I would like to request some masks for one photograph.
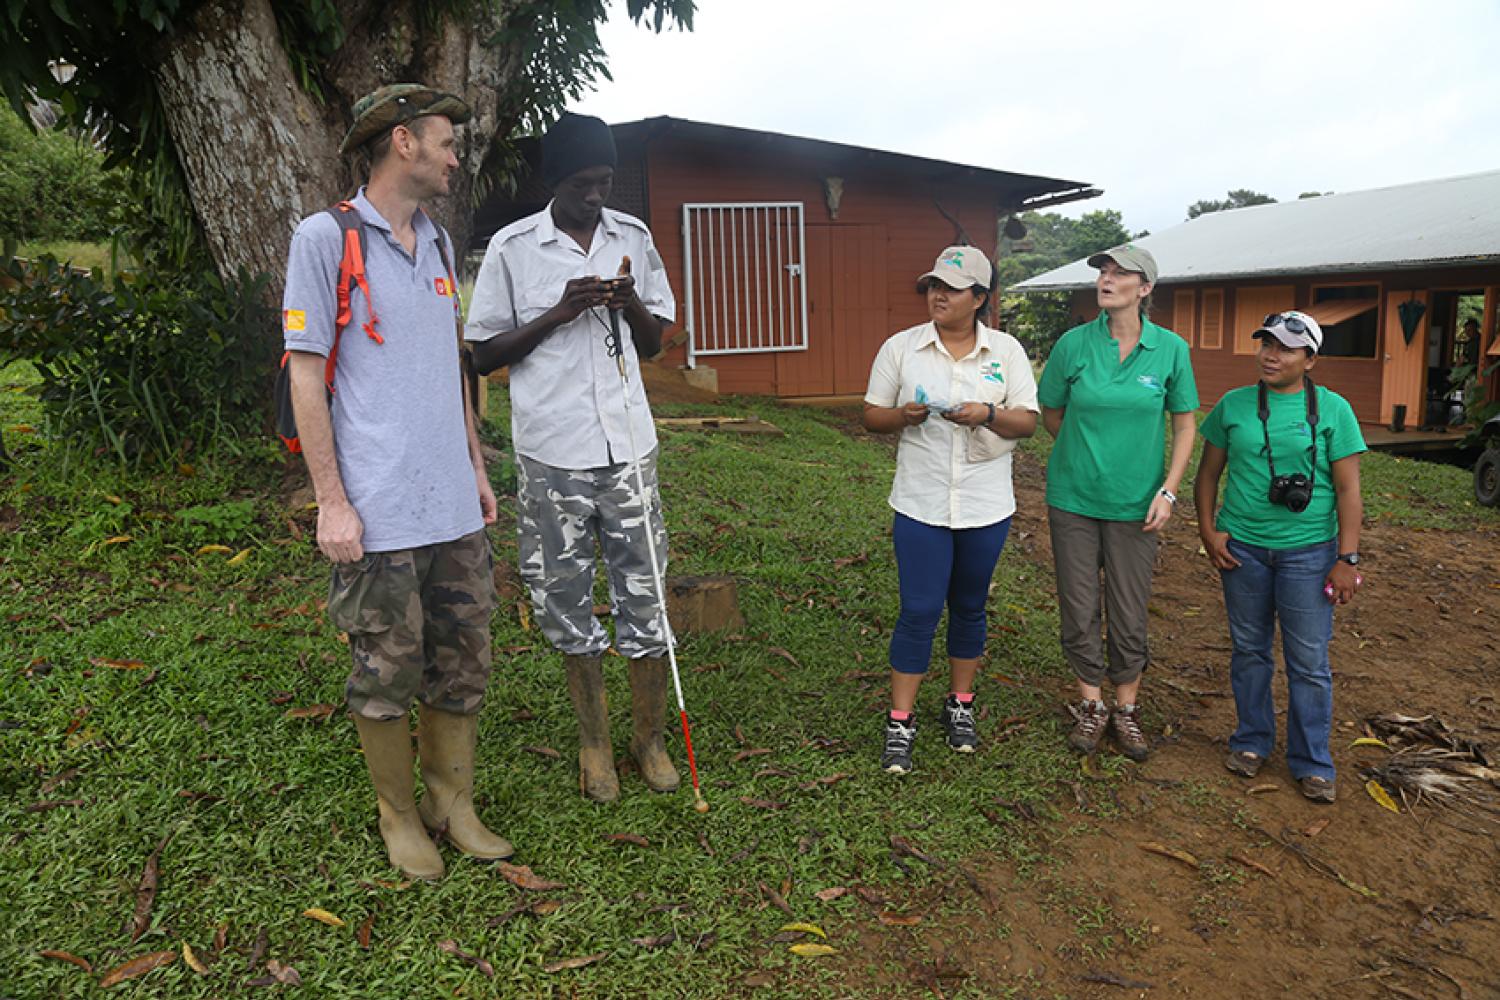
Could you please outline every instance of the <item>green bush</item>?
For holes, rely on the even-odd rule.
[[[0,283],[12,286],[0,294],[0,365],[30,359],[41,379],[39,395],[52,437],[110,455],[125,464],[175,461],[194,449],[209,450],[234,442],[241,433],[263,434],[277,342],[275,313],[263,303],[265,279],[242,273],[231,282],[210,274],[170,275],[149,272],[104,279],[98,271],[85,275],[46,257],[32,266],[13,259],[0,266]]]
[[[35,132],[8,106],[0,106],[0,237],[17,242],[66,239],[92,241],[107,239],[125,224],[128,213],[123,177],[104,168],[104,155],[86,138],[58,128]]]

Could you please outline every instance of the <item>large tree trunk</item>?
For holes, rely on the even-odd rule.
[[[186,179],[219,271],[227,276],[241,267],[273,275],[272,295],[279,302],[289,238],[299,220],[352,193],[361,181],[336,150],[351,121],[349,109],[359,97],[386,83],[419,82],[460,95],[475,109],[475,119],[460,131],[459,167],[447,198],[427,208],[448,228],[461,255],[470,233],[475,181],[498,131],[515,125],[499,118],[499,96],[515,65],[499,51],[480,44],[495,28],[472,19],[432,21],[419,0],[379,3],[337,0],[348,38],[336,57],[325,65],[323,103],[302,89],[283,47],[271,0],[207,0],[165,40],[155,56],[154,75]]]

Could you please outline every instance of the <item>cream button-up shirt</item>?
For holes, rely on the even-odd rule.
[[[509,367],[513,442],[517,453],[555,468],[590,469],[628,462],[651,453],[657,440],[629,327],[622,317],[619,326],[628,386],[623,385],[615,359],[609,356],[605,339],[610,330],[608,311],[595,307],[551,332],[527,357]],[[490,240],[474,289],[465,338],[479,342],[524,326],[558,303],[569,280],[584,276],[615,277],[624,257],[629,256],[637,294],[651,314],[669,323],[675,319],[675,302],[663,263],[643,222],[623,213],[604,208],[588,251],[556,226],[549,207],[502,229]],[[629,392],[629,425],[627,419],[625,392]],[[632,432],[637,453],[630,451]]]
[[[894,510],[925,524],[958,529],[986,526],[1010,517],[1016,509],[1011,470],[1015,442],[980,428],[966,428],[944,419],[934,408],[924,423],[903,429],[898,446],[896,473],[889,501]],[[997,409],[1024,409],[1039,413],[1035,377],[1023,347],[1014,337],[980,324],[974,347],[964,358],[952,358],[943,344],[933,323],[928,322],[893,335],[883,344],[873,364],[865,402],[873,406],[898,407],[916,401],[919,386],[929,399],[951,405],[967,402],[993,403]]]

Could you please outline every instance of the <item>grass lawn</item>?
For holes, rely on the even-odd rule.
[[[1078,779],[1079,765],[1064,749],[1053,695],[1063,674],[1046,568],[1007,552],[992,589],[990,669],[979,685],[986,750],[972,759],[942,750],[933,717],[943,690],[941,673],[921,694],[917,773],[895,781],[876,770],[887,639],[898,610],[886,499],[894,462],[888,447],[847,437],[833,416],[759,400],[730,400],[716,407],[662,407],[660,415],[755,412],[786,430],[784,438],[663,430],[661,467],[674,573],[734,573],[747,625],[741,634],[689,638],[679,653],[709,814],[694,814],[689,791],[658,797],[629,777],[617,806],[596,807],[577,796],[573,724],[560,663],[511,598],[494,618],[496,666],[480,728],[480,813],[519,847],[516,861],[562,887],[529,893],[447,849],[449,876],[439,884],[403,886],[383,861],[371,792],[352,728],[340,706],[347,654],[321,609],[328,570],[311,543],[312,512],[284,507],[288,462],[271,448],[152,475],[120,472],[49,442],[24,366],[0,371],[0,424],[17,465],[0,476],[0,865],[8,896],[0,907],[0,997],[92,996],[102,973],[146,952],[193,950],[209,970],[198,974],[183,957],[140,978],[137,996],[217,997],[266,972],[266,959],[294,967],[311,996],[739,996],[747,972],[769,972],[765,996],[881,996],[878,968],[856,981],[771,939],[793,918],[821,924],[834,948],[848,944],[856,894],[822,902],[813,894],[830,887],[881,886],[899,911],[903,888],[946,876],[892,855],[892,835],[949,861],[989,852],[1027,869],[1047,859],[1051,823],[1034,833],[992,824],[975,809],[1000,797],[1049,814],[1060,783]],[[1371,457],[1366,475],[1371,516],[1430,516],[1438,527],[1471,523],[1463,471]],[[160,884],[145,932],[131,944],[129,927],[146,858],[160,845]],[[623,660],[607,665],[618,755],[628,736]],[[492,965],[494,977],[438,946],[447,941]],[[547,972],[548,962],[602,954],[583,969]],[[496,531],[497,560],[514,563],[514,536]],[[504,435],[505,402],[493,398],[491,434]],[[43,950],[64,951],[93,964],[92,975]],[[302,915],[313,907],[343,919],[337,928]],[[969,908],[974,898],[960,887],[945,905]],[[769,889],[784,897],[794,917],[767,903]]]
[[[154,950],[210,952],[220,926],[227,944],[205,977],[180,960],[140,980],[152,996],[216,996],[254,976],[246,967],[258,935],[269,941],[262,957],[288,964],[319,994],[368,996],[489,995],[496,990],[480,970],[437,948],[445,939],[492,964],[508,995],[721,996],[748,970],[794,966],[769,993],[849,995],[855,984],[825,982],[821,965],[768,941],[791,916],[766,904],[761,882],[834,936],[858,899],[815,900],[822,888],[898,882],[891,835],[948,858],[998,848],[1024,861],[1041,849],[991,826],[973,807],[995,796],[1042,805],[1078,766],[1061,749],[1050,700],[1025,682],[1060,669],[1053,614],[1034,565],[1004,559],[995,595],[994,663],[1008,680],[983,682],[991,734],[1009,719],[1010,740],[975,759],[948,754],[927,722],[916,776],[893,782],[875,768],[887,636],[897,608],[885,500],[894,461],[887,447],[848,439],[826,416],[763,402],[729,404],[736,413],[753,408],[788,431],[781,439],[664,431],[662,469],[675,573],[733,572],[748,625],[742,634],[690,639],[680,653],[710,814],[694,814],[689,792],[657,797],[629,778],[617,807],[594,807],[576,794],[573,723],[558,658],[509,604],[495,617],[496,668],[481,729],[479,791],[485,818],[519,845],[518,861],[565,888],[526,895],[489,868],[454,858],[442,884],[392,888],[374,823],[373,799],[348,718],[296,719],[292,710],[340,703],[347,656],[321,610],[327,571],[310,542],[311,513],[281,509],[284,461],[269,448],[259,457],[147,477],[76,460],[66,470],[48,443],[22,368],[0,374],[0,424],[19,460],[0,493],[4,681],[1,686],[0,875],[10,888],[0,945],[6,996],[87,995],[89,975],[40,951],[65,950],[103,971]],[[132,946],[126,927],[146,858],[165,839],[150,929]],[[623,660],[608,665],[618,752],[627,739]],[[605,953],[584,970],[545,973],[549,961]],[[541,916],[514,911],[539,897],[562,904]],[[348,923],[337,929],[301,915],[316,906]],[[514,561],[514,537],[497,532],[498,559]],[[936,713],[941,684],[923,692],[923,718]],[[355,929],[373,915],[370,949],[360,946]],[[676,940],[653,949],[631,941],[675,933]],[[624,832],[648,839],[645,847],[605,839]],[[925,883],[930,872],[918,863],[908,878]]]

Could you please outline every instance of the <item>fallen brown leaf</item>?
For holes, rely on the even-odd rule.
[[[741,980],[742,985],[751,988],[760,988],[769,986],[773,984],[775,980],[771,973],[762,971],[748,973]]]
[[[549,899],[543,899],[535,902],[528,907],[528,911],[534,916],[540,917],[549,915],[559,910],[562,905],[561,901]]]
[[[361,948],[367,950],[370,948],[373,926],[377,915],[372,911],[360,925],[356,934],[357,941]]]
[[[632,938],[632,943],[646,949],[656,949],[670,944],[676,941],[677,937],[676,933],[669,932],[661,935]]]
[[[768,647],[767,651],[786,660],[794,666],[801,670],[802,666],[795,656],[787,650],[782,647]]]
[[[1263,864],[1257,862],[1242,854],[1231,854],[1230,859],[1246,867],[1250,868],[1267,876],[1272,878],[1276,877],[1274,872]]]
[[[589,955],[559,960],[548,963],[543,966],[543,971],[550,974],[585,967],[601,961],[607,957],[607,951]]]
[[[795,916],[795,912],[782,894],[762,881],[758,883],[758,888],[770,903],[790,916]]]
[[[741,796],[739,800],[744,805],[754,808],[772,810],[777,810],[785,808],[786,803],[765,799]]]
[[[897,835],[890,835],[889,840],[892,851],[899,857],[910,857],[936,868],[943,868],[945,864],[941,860],[924,852],[917,848],[904,838]]]
[[[884,895],[877,890],[867,887],[858,887],[854,890],[860,898],[871,905],[884,905],[886,901]]]
[[[346,922],[325,909],[315,907],[304,910],[302,915],[332,927],[346,927]]]
[[[38,953],[43,957],[70,963],[81,968],[87,973],[92,974],[93,968],[87,960],[65,951],[59,950],[43,950]]]
[[[108,988],[125,981],[137,978],[165,965],[171,964],[178,956],[175,950],[166,950],[146,954],[130,960],[112,970],[101,979],[99,984],[101,988]]]
[[[246,967],[246,974],[253,972],[260,962],[268,946],[268,938],[266,930],[263,926],[257,929],[257,935],[253,943]]]
[[[1170,847],[1156,842],[1141,842],[1137,844],[1139,849],[1173,859],[1195,868],[1199,867],[1200,863],[1198,858],[1187,851]]]
[[[40,786],[39,791],[41,795],[49,795],[59,787],[78,776],[80,772],[79,768],[73,767],[65,770],[48,779]]]
[[[770,748],[752,748],[739,751],[732,758],[734,762],[739,762],[759,756],[767,755],[775,752]]]
[[[538,745],[531,745],[520,748],[525,752],[550,759],[561,759],[561,753],[555,749],[550,747]]]
[[[1317,820],[1312,823],[1302,831],[1304,835],[1310,838],[1316,837],[1320,834],[1332,823],[1330,818],[1325,817]]]
[[[923,917],[917,914],[902,914],[891,911],[883,911],[877,915],[879,922],[886,925],[907,927],[916,926],[922,921]]]
[[[37,802],[27,806],[24,811],[28,813],[36,813],[49,811],[59,808],[66,808],[79,807],[87,804],[85,799],[68,799],[66,800],[50,800]]]
[[[771,777],[794,778],[798,776],[795,772],[781,766],[771,765],[760,769],[755,774],[755,778]]]
[[[308,706],[289,709],[285,714],[286,719],[306,719],[316,721],[322,721],[328,719],[335,711],[335,705],[324,703],[320,703]]]
[[[480,957],[466,953],[460,949],[454,940],[443,940],[437,945],[438,949],[472,965],[488,978],[493,979],[495,975],[495,971],[491,963]]]
[[[130,927],[130,942],[135,943],[150,925],[151,912],[159,882],[159,861],[160,855],[169,837],[160,842],[148,857],[136,890],[136,898],[132,921]]]
[[[817,778],[798,787],[802,790],[809,791],[821,787],[831,786],[842,781],[854,778],[855,774],[847,772],[840,772],[819,778]]]
[[[702,849],[708,856],[713,857],[717,855],[709,842],[707,836],[700,830],[697,834],[697,839],[699,844]]]
[[[142,660],[130,659],[112,659],[93,657],[88,661],[92,666],[123,670],[137,670],[145,668],[146,664]]]
[[[1095,970],[1090,971],[1077,977],[1082,981],[1116,986],[1131,989],[1150,989],[1154,985],[1148,982],[1129,979],[1110,972],[1102,972]]]
[[[1281,787],[1276,783],[1272,782],[1255,785],[1248,788],[1245,793],[1248,796],[1277,791]]]
[[[535,875],[529,866],[512,865],[506,862],[498,862],[496,868],[500,875],[507,881],[521,889],[532,891],[548,891],[566,888],[565,884],[548,880]]]
[[[274,982],[285,985],[299,986],[303,983],[299,973],[294,967],[282,963],[272,958],[266,964],[267,972]]]
[[[834,559],[832,563],[833,567],[837,569],[845,568],[849,566],[861,564],[867,562],[869,557],[867,552],[862,552],[857,555],[853,556]]]
[[[824,889],[814,893],[814,897],[823,902],[829,902],[842,897],[848,894],[850,890],[846,887],[840,886],[837,886]]]
[[[629,844],[644,848],[650,846],[649,841],[646,837],[632,833],[614,833],[604,835],[603,839],[608,842]]]

